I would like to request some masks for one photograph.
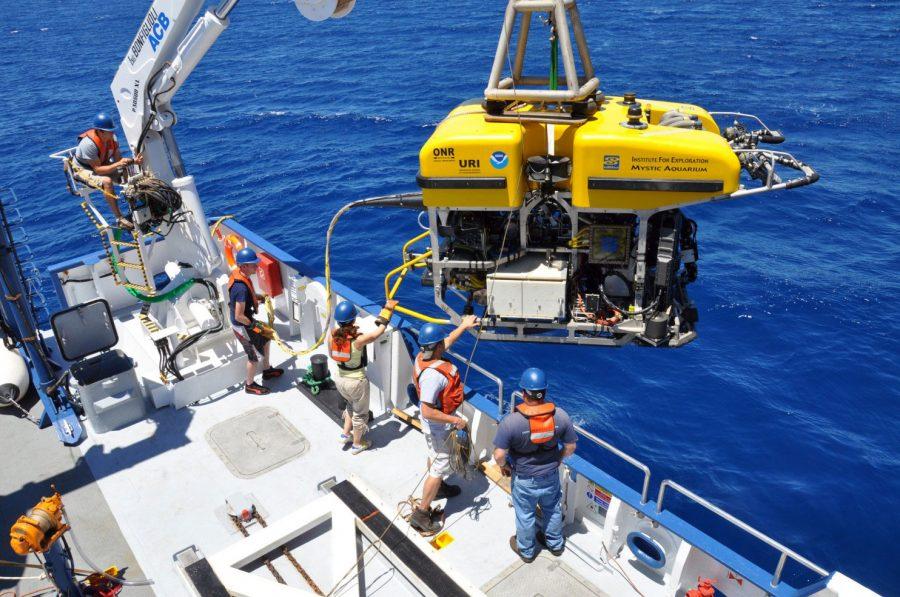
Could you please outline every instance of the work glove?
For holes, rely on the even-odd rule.
[[[257,320],[253,320],[250,327],[251,331],[267,339],[267,340],[271,340],[274,336],[274,329],[267,325]]]
[[[391,319],[394,309],[397,306],[398,302],[397,300],[388,300],[385,304],[375,321],[377,325],[382,325],[386,327]]]

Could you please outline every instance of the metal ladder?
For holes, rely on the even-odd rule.
[[[147,270],[144,253],[145,247],[145,236],[137,228],[130,230],[112,226],[102,221],[94,214],[94,210],[86,198],[81,204],[82,209],[97,229],[106,255],[115,284],[130,289],[152,296],[157,291],[151,283],[151,278]],[[142,283],[137,283],[130,280],[127,275],[127,270],[135,270],[139,272]],[[136,262],[131,262],[124,259],[124,253],[133,249],[136,257]],[[121,235],[126,233],[131,236],[131,240],[123,240]]]
[[[74,175],[70,162],[74,154],[74,147],[49,155],[62,162],[69,193],[82,198],[81,208],[97,230],[107,257],[114,283],[129,290],[153,296],[157,293],[146,267],[145,244],[145,235],[136,228],[131,231],[110,225],[92,203],[90,196],[96,189],[80,182]],[[127,271],[137,271],[141,274],[137,283],[127,276]],[[123,253],[134,250],[136,261],[125,261]],[[132,240],[123,240],[122,234],[129,234]]]
[[[9,247],[16,265],[16,270],[24,292],[25,301],[29,306],[34,323],[39,328],[49,324],[50,315],[47,301],[42,289],[40,269],[36,266],[33,252],[28,244],[28,236],[24,226],[24,220],[17,206],[18,198],[12,189],[0,188],[0,223],[5,231],[11,243]]]

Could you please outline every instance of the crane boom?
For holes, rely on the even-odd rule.
[[[205,0],[154,0],[144,18],[110,86],[127,142],[133,152],[144,155],[143,170],[172,185],[182,197],[184,211],[191,214],[168,238],[170,242],[186,255],[196,255],[192,261],[198,272],[211,273],[218,261],[206,224],[206,218],[193,177],[188,176],[172,129],[178,120],[170,101],[228,25],[230,14],[239,0],[221,0],[217,7],[209,9],[197,19]],[[355,0],[294,0],[300,12],[311,21],[343,17],[352,10]]]

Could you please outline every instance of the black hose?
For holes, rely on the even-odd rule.
[[[205,336],[211,333],[216,333],[222,330],[224,326],[223,317],[218,317],[218,324],[212,328],[200,331],[190,336],[177,345],[166,360],[166,369],[174,374],[180,381],[184,379],[178,368],[176,360],[178,355],[195,344]],[[207,289],[210,298],[218,305],[219,295],[218,290],[214,284],[206,280],[199,278],[194,278],[195,283],[204,285]]]
[[[638,315],[642,315],[655,312],[662,295],[662,291],[660,291],[650,305],[638,311],[630,311],[619,306],[613,303],[606,294],[601,283],[599,290],[599,294],[604,303],[610,308],[620,312],[624,315],[631,317]]]

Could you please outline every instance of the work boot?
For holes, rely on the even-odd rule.
[[[557,557],[561,556],[564,552],[565,548],[564,544],[560,549],[556,550],[550,549],[547,544],[545,534],[540,529],[536,533],[536,541],[543,547],[547,549],[552,554]]]
[[[411,526],[415,529],[424,534],[432,534],[438,532],[441,527],[440,523],[432,520],[430,512],[423,510],[419,508],[415,508],[409,521]]]
[[[437,493],[435,499],[452,498],[458,496],[461,492],[461,487],[449,484],[441,480],[441,484]]]
[[[517,545],[516,535],[512,535],[509,540],[509,544],[513,552],[517,554],[524,563],[530,563],[534,561],[536,557],[536,554],[530,557],[526,557],[521,554]]]

